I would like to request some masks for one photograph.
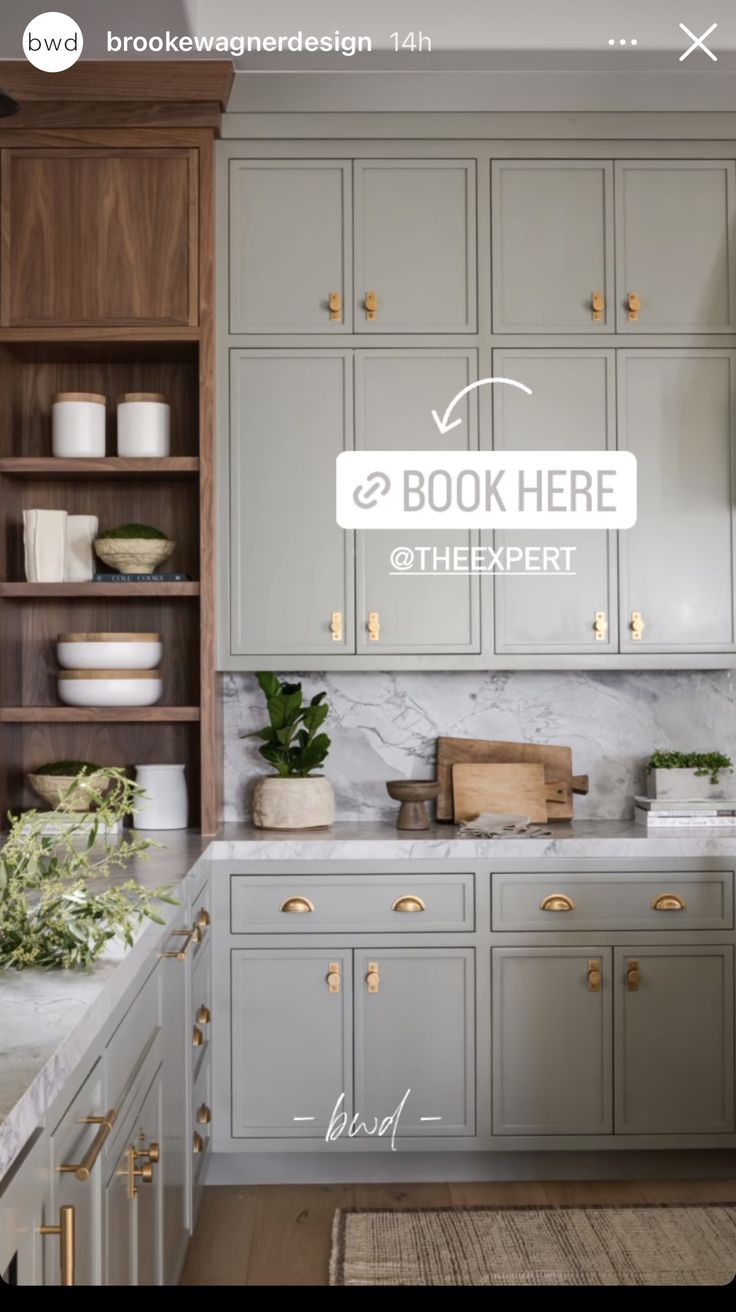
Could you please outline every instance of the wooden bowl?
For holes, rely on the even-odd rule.
[[[74,776],[40,775],[29,773],[27,779],[37,796],[53,810],[59,805],[74,782]],[[88,788],[100,793],[107,791],[110,780],[100,771],[84,777],[69,801],[70,809],[76,812],[87,812],[93,803]]]
[[[95,541],[95,551],[99,558],[113,570],[121,574],[152,573],[172,555],[176,545],[174,541],[163,539],[150,539],[100,538]]]
[[[398,780],[386,782],[387,792],[392,799],[401,802],[396,828],[404,830],[421,830],[430,828],[430,819],[424,803],[436,799],[439,793],[440,785],[437,780]]]

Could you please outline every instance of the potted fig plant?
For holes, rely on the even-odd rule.
[[[260,755],[277,771],[275,775],[261,778],[256,782],[253,798],[253,821],[258,827],[277,829],[299,829],[329,826],[333,821],[335,813],[334,792],[328,778],[314,772],[324,763],[331,744],[328,735],[320,730],[328,714],[325,691],[318,693],[308,703],[304,702],[301,683],[286,683],[271,673],[258,673],[256,677],[266,700],[269,724],[254,733],[261,740]]]
[[[653,797],[682,800],[725,799],[734,797],[733,766],[731,758],[717,751],[704,753],[656,750],[648,761],[646,768],[649,795]]]

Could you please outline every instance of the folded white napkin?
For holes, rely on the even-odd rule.
[[[30,582],[63,582],[65,578],[65,569],[67,534],[67,511],[45,510],[24,510],[23,514],[26,579]]]
[[[74,582],[92,581],[95,572],[93,544],[98,535],[99,521],[95,515],[69,515],[67,521],[67,541],[66,550],[65,581]]]
[[[496,813],[481,813],[476,817],[461,824],[459,828],[460,837],[517,838],[552,836],[552,831],[536,824],[532,825],[528,816]]]

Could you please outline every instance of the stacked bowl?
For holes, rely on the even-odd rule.
[[[163,684],[159,666],[163,650],[161,635],[148,633],[102,633],[60,633],[57,642],[57,658],[61,667],[58,677],[58,692],[61,703],[77,707],[144,707],[154,705],[162,696]]]

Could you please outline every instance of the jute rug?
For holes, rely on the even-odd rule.
[[[396,1210],[338,1210],[334,1216],[330,1270],[330,1285],[441,1286],[610,1286],[725,1285],[736,1279],[736,1206],[732,1205],[705,1206],[483,1207]]]

